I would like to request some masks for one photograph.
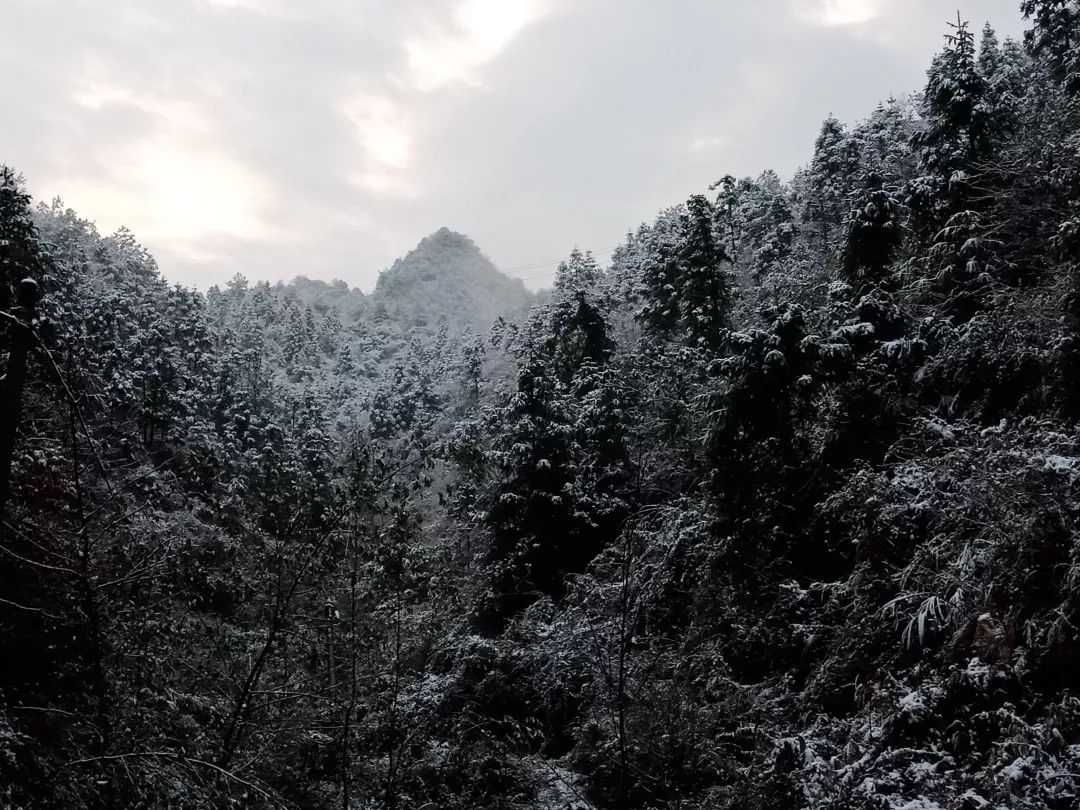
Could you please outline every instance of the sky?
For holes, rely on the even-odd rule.
[[[849,123],[867,115],[880,100],[922,88],[927,67],[957,11],[978,30],[989,20],[1001,36],[1021,36],[1018,0],[362,0],[0,0],[0,160],[23,174],[32,195],[45,201],[57,196],[105,233],[126,225],[154,255],[167,279],[204,289],[242,272],[250,279],[337,278],[369,291],[382,269],[442,225],[470,235],[496,264],[534,287],[549,285],[556,261],[576,246],[606,258],[629,230],[726,174],[754,175],[769,167],[786,178],[808,161],[820,122],[830,113]]]

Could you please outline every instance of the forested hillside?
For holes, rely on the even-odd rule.
[[[1025,0],[1023,44],[954,23],[916,94],[883,102],[858,122],[826,119],[796,176],[702,177],[702,191],[632,231],[606,267],[575,248],[542,300],[498,272],[468,238],[442,228],[384,272],[370,296],[337,282],[250,283],[241,275],[206,294],[167,284],[133,233],[102,234],[59,202],[34,206],[14,168],[0,174],[0,354],[4,416],[0,423],[0,806],[14,808],[450,808],[682,808],[928,810],[1075,808],[1080,797],[1080,9],[1074,0]]]

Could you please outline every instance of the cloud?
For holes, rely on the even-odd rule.
[[[793,4],[797,14],[808,21],[824,26],[844,26],[866,23],[878,17],[885,4],[885,0],[794,0]]]
[[[213,145],[191,143],[170,134],[119,145],[104,156],[112,170],[106,178],[83,176],[76,172],[38,178],[42,185],[62,191],[64,199],[79,210],[90,213],[105,228],[111,230],[124,225],[132,229],[142,240],[194,257],[206,254],[198,243],[209,236],[226,235],[252,240],[269,238],[271,234],[260,214],[258,201],[266,194],[264,181]]]
[[[334,0],[200,0],[204,5],[215,11],[252,13],[294,20],[309,18],[333,8]]]
[[[469,233],[498,264],[514,267],[565,254],[575,244],[600,250],[620,241],[628,229],[726,174],[756,174],[770,166],[786,177],[807,159],[820,122],[829,111],[848,121],[866,114],[881,98],[920,88],[949,16],[936,0],[874,3],[877,19],[857,26],[868,12],[865,3],[717,0],[398,0],[174,0],[158,3],[134,0],[4,0],[4,24],[19,37],[0,37],[0,159],[24,173],[35,197],[59,196],[106,231],[124,224],[153,252],[168,279],[206,287],[242,271],[251,278],[336,277],[369,289],[381,269],[443,224]],[[1015,0],[955,0],[977,25],[989,17],[1003,36],[1019,32]]]
[[[360,138],[371,160],[389,168],[404,169],[409,166],[411,159],[411,137],[404,113],[401,108],[388,99],[377,96],[370,96],[355,101],[350,114],[354,119],[358,129]]]
[[[90,130],[118,119],[139,120],[143,126],[112,133],[108,141],[97,145],[98,157],[111,168],[105,177],[89,175],[69,165],[63,175],[46,176],[46,183],[61,190],[63,197],[89,212],[111,229],[125,224],[147,240],[181,254],[194,257],[206,254],[196,243],[212,235],[227,235],[250,240],[267,238],[270,232],[261,215],[259,202],[271,196],[267,182],[230,152],[210,104],[220,99],[193,94],[171,96],[153,92],[139,84],[136,77],[127,77],[106,59],[92,58],[71,91],[72,111]]]
[[[728,145],[729,141],[726,137],[714,135],[707,135],[705,136],[698,136],[691,139],[690,146],[691,150],[700,152],[721,149]]]
[[[427,26],[423,33],[409,36],[404,43],[408,66],[408,81],[415,88],[424,91],[434,91],[455,83],[474,84],[479,83],[479,70],[498,56],[522,30],[541,16],[544,10],[540,0],[461,0],[455,7],[448,23]]]

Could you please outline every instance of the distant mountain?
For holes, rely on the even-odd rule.
[[[385,308],[388,315],[406,325],[435,327],[444,316],[451,326],[460,329],[468,327],[484,333],[498,317],[517,314],[535,302],[535,296],[526,289],[523,283],[500,272],[469,237],[444,227],[426,237],[412,250],[380,275],[373,296],[375,305]]]

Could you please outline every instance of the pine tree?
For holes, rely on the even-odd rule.
[[[861,148],[859,141],[848,135],[840,121],[830,114],[823,123],[815,144],[813,157],[808,172],[811,193],[805,203],[804,218],[818,228],[822,246],[827,247],[832,236],[842,223],[845,212],[845,201],[859,169]]]
[[[226,295],[236,303],[241,303],[246,296],[249,288],[249,283],[247,279],[244,275],[237,273],[226,283]]]
[[[720,180],[710,186],[710,190],[716,190],[717,194],[715,202],[716,220],[719,228],[721,243],[724,247],[725,251],[734,261],[738,261],[742,231],[742,225],[740,207],[740,184],[733,175],[726,175]]]
[[[923,101],[926,127],[913,138],[927,174],[914,184],[909,196],[911,205],[924,234],[933,237],[941,226],[954,214],[967,209],[970,195],[970,175],[977,163],[985,159],[991,144],[992,110],[987,101],[988,87],[976,64],[975,40],[964,21],[952,25],[953,33],[946,35],[946,49],[935,58],[929,73]]]
[[[298,453],[304,474],[303,489],[300,502],[307,514],[305,525],[312,527],[323,527],[333,511],[336,493],[333,484],[335,440],[329,429],[330,405],[321,391],[310,387],[305,389],[295,407],[295,433],[299,437]]]
[[[337,352],[343,329],[338,308],[336,306],[331,308],[318,326],[318,341],[320,350],[326,355],[333,357]]]
[[[992,26],[987,22],[983,27],[980,39],[977,63],[978,70],[988,83],[993,84],[997,78],[1003,64],[1003,56],[998,38]]]
[[[492,531],[492,594],[479,611],[478,621],[487,632],[498,631],[510,616],[544,594],[559,598],[564,592],[566,574],[581,571],[594,554],[614,536],[622,503],[615,492],[625,484],[626,457],[620,426],[602,406],[613,403],[615,379],[608,375],[607,366],[612,349],[602,311],[581,291],[555,301],[535,316],[520,351],[517,387],[497,416],[504,428],[495,441],[494,455],[503,478],[487,519]]]
[[[269,324],[276,315],[276,308],[275,301],[268,282],[261,282],[256,284],[252,297],[252,306],[254,314],[261,320],[264,326]]]
[[[414,343],[410,351],[406,353],[391,366],[372,397],[369,412],[372,437],[383,441],[400,440],[425,447],[433,427],[443,408],[443,401],[435,386],[429,358],[425,358]]]
[[[847,280],[857,288],[884,283],[888,278],[889,263],[893,252],[900,242],[899,202],[892,192],[885,187],[880,176],[871,172],[864,177],[861,188],[854,195],[852,207],[847,219],[848,234],[843,257],[843,271]]]
[[[0,166],[0,314],[0,350],[4,363],[0,370],[0,406],[4,415],[4,423],[0,428],[0,518],[7,518],[5,510],[11,489],[12,461],[22,414],[27,358],[33,341],[32,322],[40,295],[46,261],[39,246],[37,230],[30,215],[30,197],[24,191],[20,180],[7,166]]]
[[[764,232],[753,255],[753,271],[755,279],[759,281],[766,276],[779,270],[791,254],[796,236],[796,230],[792,209],[785,194],[777,193],[772,198],[765,214],[755,225]]]
[[[463,342],[461,370],[462,384],[465,394],[465,407],[469,408],[478,404],[480,400],[480,388],[485,349],[484,340],[479,336],[475,336],[471,340],[467,336]]]
[[[639,270],[641,289],[637,294],[643,302],[640,316],[647,330],[662,340],[673,339],[682,320],[678,258],[678,244],[680,237],[680,217],[659,217],[656,224],[642,234],[641,259]]]
[[[862,153],[860,163],[860,177],[871,171],[878,173],[886,184],[899,188],[913,179],[918,173],[920,168],[911,143],[916,127],[914,112],[907,104],[891,97],[887,102],[878,105],[870,116],[856,128],[854,135],[862,145]]]
[[[676,339],[697,348],[713,351],[721,346],[734,296],[730,260],[714,230],[714,209],[703,195],[695,195],[688,200],[677,221],[677,228],[672,232],[651,234],[651,243],[642,267],[644,308],[641,315],[649,329],[662,340]]]
[[[30,195],[25,191],[21,178],[9,167],[0,164],[0,275],[0,310],[7,312],[16,300],[15,292],[20,281],[24,278],[31,278],[40,284],[44,270],[44,260],[37,239],[37,232],[30,209]],[[0,324],[0,336],[4,336],[5,325]]]
[[[935,294],[941,298],[955,322],[969,320],[980,308],[992,282],[993,242],[986,234],[987,227],[981,210],[986,205],[975,197],[972,180],[991,151],[994,120],[987,81],[977,69],[974,37],[959,18],[946,38],[946,49],[933,61],[924,98],[925,129],[914,138],[927,174],[913,183],[908,193],[917,233],[930,245],[930,270]]]
[[[1032,53],[1045,58],[1054,77],[1072,94],[1080,93],[1080,5],[1074,0],[1022,0],[1021,9],[1025,18],[1033,21],[1033,27],[1025,33],[1025,42]]]
[[[294,302],[290,301],[286,306],[284,317],[284,333],[282,343],[282,350],[288,368],[292,369],[304,364],[310,343],[306,329],[303,315]]]
[[[341,347],[338,353],[334,369],[335,374],[342,376],[351,376],[355,371],[355,364],[349,344],[345,343]]]
[[[698,348],[714,351],[721,346],[728,324],[728,318],[734,297],[730,270],[725,266],[731,261],[714,235],[713,222],[714,214],[712,206],[703,195],[694,195],[688,201],[682,220],[681,237],[679,245],[679,267],[680,307],[689,344]]]
[[[557,269],[552,291],[557,295],[566,295],[579,291],[593,290],[599,282],[601,277],[601,271],[591,251],[582,252],[575,247],[571,252],[567,261],[560,264]]]
[[[1007,39],[1004,46],[1000,45],[992,27],[987,22],[982,33],[977,64],[979,72],[986,81],[986,104],[990,109],[995,131],[999,134],[1014,131],[1018,124],[1021,101],[1026,92],[1026,84],[1031,65],[1027,64],[1022,50],[1014,40]]]

